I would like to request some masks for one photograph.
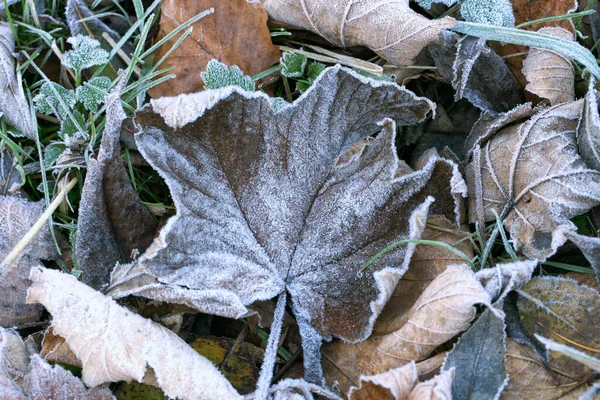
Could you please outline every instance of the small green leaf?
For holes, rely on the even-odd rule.
[[[232,85],[241,87],[243,89],[249,91],[255,91],[255,85],[251,77],[244,75],[243,71],[236,65],[230,67],[214,59],[208,62],[206,71],[201,73],[201,76],[204,82],[204,89],[216,89]]]
[[[77,35],[66,40],[73,46],[73,49],[64,53],[62,63],[65,66],[74,70],[78,75],[83,70],[94,66],[108,63],[109,59],[109,53],[100,47],[100,42],[88,36],[81,35]]]
[[[58,133],[61,139],[74,138],[86,135],[86,132],[82,132],[78,127],[78,126],[82,128],[85,126],[85,118],[82,113],[76,110],[73,110],[72,113],[73,118],[69,117],[64,119],[61,123],[61,127]]]
[[[304,75],[304,71],[306,67],[307,61],[307,57],[303,55],[289,52],[284,52],[281,59],[282,69],[282,73],[285,77],[292,78],[302,78]]]
[[[270,98],[271,106],[274,111],[277,112],[291,104],[284,99],[285,98],[277,97],[272,97],[274,98]]]
[[[311,82],[314,82],[323,71],[325,70],[326,66],[323,64],[316,62],[312,62],[308,68],[308,70],[306,76]]]
[[[49,167],[54,165],[62,153],[66,150],[66,146],[63,144],[51,144],[45,148],[44,155],[44,159],[45,167]]]
[[[76,89],[77,98],[84,106],[88,111],[95,112],[100,104],[104,103],[104,102],[112,83],[110,79],[106,77],[95,77]]]
[[[355,69],[353,67],[353,71],[360,75],[379,81],[394,82],[393,78],[389,76],[384,74],[382,75],[376,75],[363,70]]]
[[[33,99],[36,105],[36,108],[40,113],[48,115],[55,115],[60,118],[63,119],[67,118],[69,109],[72,109],[76,103],[76,95],[73,90],[69,90],[53,82],[45,82],[42,86],[37,96]]]

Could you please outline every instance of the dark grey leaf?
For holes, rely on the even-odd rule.
[[[13,194],[19,190],[22,181],[22,177],[15,159],[7,150],[2,150],[0,153],[0,195],[5,196],[9,194]]]
[[[457,400],[470,399],[474,400],[487,399],[497,399],[508,381],[508,376],[505,369],[505,343],[504,322],[488,308],[471,327],[467,332],[463,334],[444,362],[442,370],[447,371],[455,367],[455,374],[452,386],[452,399]]]

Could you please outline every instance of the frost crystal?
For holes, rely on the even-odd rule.
[[[229,67],[215,59],[208,62],[206,71],[200,74],[204,82],[204,89],[217,89],[232,85],[241,87],[243,89],[249,91],[255,91],[255,85],[251,77],[244,75],[243,71],[236,65]]]
[[[509,27],[514,27],[515,20],[511,4],[508,0],[464,0],[461,5],[461,15],[466,21],[491,25]]]
[[[78,35],[74,37],[70,37],[67,41],[73,46],[73,49],[64,53],[62,64],[67,67],[73,69],[78,74],[83,70],[96,65],[101,65],[107,63],[109,60],[109,53],[100,47],[100,42],[87,36],[82,35]]]
[[[42,86],[37,96],[33,99],[36,104],[37,110],[41,113],[49,115],[55,115],[60,118],[67,118],[69,110],[75,106],[77,99],[76,94],[73,90],[69,90],[53,82],[45,82]]]
[[[107,93],[111,86],[111,80],[107,77],[95,77],[86,82],[76,90],[77,99],[81,102],[88,111],[96,112],[98,105],[104,103]]]

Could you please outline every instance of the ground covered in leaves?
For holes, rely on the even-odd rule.
[[[594,399],[600,396],[600,121],[598,98],[600,24],[595,0],[414,0],[197,0],[8,0],[0,10],[0,399],[103,399],[398,399]]]

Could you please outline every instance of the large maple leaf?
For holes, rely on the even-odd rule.
[[[293,104],[274,112],[266,95],[230,87],[210,96],[209,105],[194,104],[194,94],[171,99],[173,106],[146,107],[135,115],[141,131],[136,137],[140,151],[168,184],[178,211],[137,263],[118,266],[113,273],[110,293],[115,297],[136,294],[160,300],[184,303],[204,312],[238,318],[248,313],[250,304],[289,292],[303,338],[308,378],[316,381],[320,375],[319,350],[322,338],[338,337],[351,341],[364,340],[407,265],[414,245],[395,247],[359,274],[362,265],[377,252],[398,240],[418,238],[424,227],[428,209],[454,219],[459,197],[467,190],[455,164],[431,154],[419,171],[414,171],[395,156],[395,124],[410,125],[425,119],[433,104],[394,83],[373,81],[340,67],[327,68],[312,88]],[[358,141],[379,132],[375,140],[364,141],[348,155],[347,150]],[[199,112],[181,112],[196,108]]]

